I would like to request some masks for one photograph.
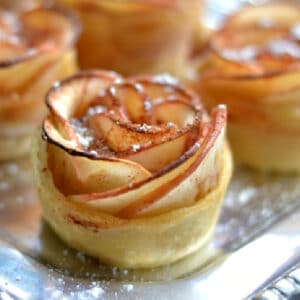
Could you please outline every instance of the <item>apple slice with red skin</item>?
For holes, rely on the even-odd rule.
[[[62,136],[60,132],[47,119],[44,124],[44,135],[46,132],[46,140],[55,142],[54,146],[50,143],[47,148],[48,154],[48,163],[52,171],[53,178],[55,183],[65,195],[70,195],[80,193],[87,193],[102,192],[120,187],[130,183],[142,180],[151,176],[151,173],[137,163],[125,160],[105,157],[98,159],[84,157],[86,153],[78,146],[76,139],[69,140]],[[75,156],[68,153],[68,149],[76,150],[78,155]]]
[[[93,130],[98,138],[104,140],[105,144],[107,144],[109,148],[116,152],[120,152],[129,150],[135,145],[158,144],[175,137],[177,133],[177,127],[164,127],[145,125],[133,124],[126,122],[122,122],[118,120],[115,120],[106,114],[101,114],[95,115],[89,120],[89,125]]]

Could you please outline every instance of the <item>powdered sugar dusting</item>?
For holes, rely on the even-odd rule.
[[[164,74],[160,74],[155,76],[154,75],[153,82],[162,84],[166,84],[177,85],[179,83],[178,79],[177,79],[169,74],[165,73]]]
[[[70,122],[74,129],[79,142],[83,147],[84,149],[88,149],[93,142],[94,141],[94,137],[90,134],[88,128],[85,127],[79,120],[75,119],[71,119]]]

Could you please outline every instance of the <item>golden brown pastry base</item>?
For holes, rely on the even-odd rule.
[[[292,136],[288,134],[273,132],[267,129],[250,127],[246,121],[245,125],[229,123],[228,128],[228,134],[234,157],[237,161],[242,163],[250,167],[263,171],[288,172],[300,172],[300,142],[297,136]]]
[[[154,268],[126,269],[121,269],[117,272],[115,272],[115,267],[113,266],[104,265],[89,257],[83,260],[78,260],[78,253],[76,250],[68,248],[65,243],[61,241],[47,223],[43,221],[41,228],[40,236],[41,250],[41,256],[43,260],[59,270],[66,271],[72,276],[85,278],[92,274],[98,279],[102,280],[143,281],[164,281],[179,278],[196,270],[206,265],[208,261],[221,255],[220,250],[211,247],[210,241],[198,250],[187,256],[171,264]],[[65,253],[67,249],[68,254],[66,257]]]
[[[232,173],[232,163],[230,151],[226,145],[224,149],[224,154],[218,182],[216,187],[193,206],[173,210],[154,217],[143,217],[136,219],[122,219],[102,212],[82,204],[68,201],[54,185],[50,171],[47,166],[46,143],[42,141],[39,132],[33,145],[32,156],[36,182],[39,192],[44,217],[57,234],[70,246],[78,250],[95,257],[108,264],[121,267],[132,268],[144,268],[161,266],[172,263],[205,246],[211,237],[218,217],[223,197]]]

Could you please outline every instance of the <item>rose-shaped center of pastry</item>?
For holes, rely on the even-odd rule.
[[[226,116],[226,109],[221,107],[213,111],[210,119],[205,112],[199,100],[194,94],[181,86],[173,79],[165,76],[124,78],[114,73],[96,71],[82,73],[52,88],[48,94],[47,102],[51,113],[44,123],[44,137],[48,142],[48,163],[56,185],[64,195],[70,196],[74,200],[92,202],[96,199],[105,198],[101,203],[110,211],[117,211],[136,201],[142,206],[146,203],[151,204],[161,199],[190,176],[192,181],[182,189],[182,195],[176,194],[171,206],[181,206],[193,203],[198,195],[207,192],[216,182],[219,166],[219,152],[221,148]],[[113,195],[127,198],[119,201],[105,201]],[[137,194],[130,196],[131,192]]]
[[[151,172],[155,172],[177,159],[197,140],[199,123],[202,116],[200,103],[197,98],[172,83],[160,81],[158,77],[152,80],[146,78],[123,80],[117,78],[90,103],[88,108],[83,106],[77,113],[77,117],[70,120],[71,129],[75,132],[74,139],[77,144],[78,149],[86,151],[93,155],[107,157],[114,156],[137,162]],[[156,155],[163,144],[168,155]]]

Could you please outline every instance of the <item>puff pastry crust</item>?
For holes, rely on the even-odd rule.
[[[241,162],[255,168],[265,171],[300,172],[300,145],[298,138],[300,133],[299,96],[300,87],[299,83],[300,73],[300,7],[296,4],[278,2],[256,7],[248,7],[229,18],[225,23],[224,27],[213,36],[205,62],[201,67],[200,77],[192,84],[200,93],[207,104],[212,107],[219,103],[226,103],[229,111],[229,118],[228,133],[235,158]]]
[[[1,43],[0,56],[0,160],[11,159],[23,155],[29,151],[30,140],[29,136],[42,121],[46,113],[43,100],[46,92],[54,81],[76,72],[75,54],[73,48],[78,32],[78,25],[76,20],[65,12],[54,8],[38,8],[17,13],[10,11],[0,10]]]
[[[50,113],[43,125],[43,140],[39,132],[35,139],[32,155],[36,181],[45,218],[58,235],[71,246],[112,265],[131,268],[154,267],[171,263],[191,253],[205,245],[211,236],[216,223],[223,197],[231,175],[231,155],[225,141],[226,109],[223,105],[214,109],[210,117],[206,114],[197,96],[172,79],[164,77],[134,77],[126,79],[115,73],[99,71],[90,71],[81,73],[62,82],[59,86],[52,88],[48,94],[47,101]]]

